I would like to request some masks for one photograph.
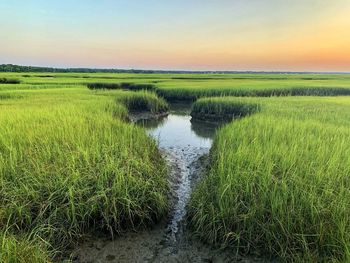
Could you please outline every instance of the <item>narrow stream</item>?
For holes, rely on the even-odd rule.
[[[193,189],[204,169],[206,164],[206,157],[209,152],[216,129],[220,124],[214,124],[191,120],[190,111],[190,104],[172,104],[169,115],[158,119],[149,119],[138,121],[137,124],[146,128],[149,135],[157,141],[160,149],[167,160],[170,168],[169,183],[171,191],[169,195],[171,204],[171,211],[167,221],[158,225],[154,229],[137,232],[128,232],[114,240],[103,238],[95,238],[85,243],[75,252],[76,262],[184,262],[256,262],[255,260],[239,258],[232,253],[216,250],[194,239],[186,228],[186,208]]]
[[[171,202],[172,200],[172,210],[170,219],[167,228],[168,238],[169,244],[175,248],[177,243],[181,241],[181,235],[183,231],[184,218],[186,214],[186,207],[190,197],[194,183],[195,176],[200,172],[197,164],[199,161],[200,157],[208,154],[212,143],[212,138],[214,135],[217,125],[208,123],[191,121],[190,110],[190,104],[171,104],[170,115],[157,120],[152,119],[139,121],[139,125],[141,125],[147,129],[149,134],[157,141],[160,149],[163,152],[172,168],[170,178],[170,183],[172,191]]]

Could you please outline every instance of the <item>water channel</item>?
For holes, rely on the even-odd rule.
[[[139,120],[136,124],[146,128],[148,134],[156,140],[162,153],[166,159],[170,168],[169,183],[171,191],[169,195],[171,206],[169,218],[152,229],[138,232],[128,232],[113,240],[99,238],[83,244],[76,252],[77,262],[168,262],[257,262],[253,260],[240,258],[236,255],[208,246],[193,238],[187,228],[186,223],[186,208],[193,189],[203,173],[207,162],[207,156],[210,150],[216,129],[223,124],[198,121],[191,120],[190,111],[191,104],[176,103],[171,105],[169,115],[156,119],[147,119]]]

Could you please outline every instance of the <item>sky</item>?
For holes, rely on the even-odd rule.
[[[182,70],[245,70],[268,71],[335,71],[350,72],[350,0],[158,0],[0,0],[0,64],[7,63],[26,65],[68,67],[118,68]]]

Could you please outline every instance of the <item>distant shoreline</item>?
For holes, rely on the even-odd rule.
[[[350,72],[328,72],[306,71],[244,71],[236,70],[238,71],[222,70],[161,70],[134,69],[94,68],[82,68],[74,67],[68,68],[50,67],[32,66],[28,66],[9,64],[0,64],[0,72],[38,72],[45,73],[43,72],[56,73],[123,73],[146,74],[210,74],[350,74]]]

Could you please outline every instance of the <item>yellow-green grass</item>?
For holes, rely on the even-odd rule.
[[[213,97],[199,99],[199,100],[192,104],[191,115],[194,119],[209,120],[217,121],[218,120],[230,120],[252,114],[260,111],[261,107],[260,103],[254,102],[249,102],[246,100],[242,100],[236,99],[233,101],[228,98],[224,99]]]
[[[0,234],[0,263],[16,263],[21,262],[34,263],[45,263],[50,262],[49,256],[43,243],[43,242],[37,239],[30,238],[16,237],[12,235]]]
[[[2,262],[29,262],[24,259],[41,257],[44,262],[48,256],[58,256],[70,245],[74,244],[81,236],[92,231],[105,231],[116,234],[126,229],[138,229],[156,223],[167,211],[167,168],[157,148],[156,142],[149,138],[143,129],[125,122],[129,105],[122,98],[127,101],[144,102],[149,98],[150,102],[148,110],[155,112],[162,107],[167,107],[161,99],[158,104],[156,95],[146,92],[108,91],[90,91],[84,86],[65,87],[41,90],[21,90],[5,91],[11,96],[0,100],[0,233],[2,244]],[[36,240],[42,241],[46,247],[38,247]]]
[[[116,233],[127,228],[136,228],[156,222],[167,212],[166,194],[167,190],[165,164],[158,151],[155,142],[145,135],[145,131],[125,122],[129,110],[145,109],[157,113],[167,110],[166,102],[153,93],[145,91],[137,92],[117,90],[88,90],[87,83],[108,83],[115,84],[128,83],[154,85],[156,94],[170,100],[191,100],[205,96],[225,95],[246,96],[295,95],[340,95],[349,93],[350,75],[300,74],[116,74],[47,73],[0,73],[0,78],[18,79],[21,84],[0,84],[0,230],[3,247],[8,247],[6,257],[16,258],[16,246],[22,250],[26,247],[44,261],[65,251],[65,247],[75,242],[88,231],[101,230]],[[220,131],[213,150],[211,174],[196,191],[192,204],[198,202],[198,210],[191,209],[196,228],[207,240],[214,243],[237,244],[238,239],[243,250],[260,248],[289,259],[299,255],[317,258],[321,245],[327,257],[339,259],[350,253],[344,251],[348,230],[348,221],[338,222],[345,202],[336,191],[329,193],[334,199],[325,210],[318,210],[317,203],[324,204],[326,193],[322,192],[321,183],[325,182],[325,189],[333,189],[343,177],[347,151],[340,152],[339,137],[343,138],[345,130],[349,127],[348,102],[346,98],[297,98],[264,99],[234,98],[225,100],[226,105],[240,101],[239,112],[248,102],[261,112],[239,121],[243,125],[236,128],[235,123]],[[255,220],[248,216],[258,214],[253,210],[241,214],[236,223],[226,225],[236,204],[226,194],[233,190],[231,183],[225,191],[216,186],[226,187],[224,172],[234,178],[230,182],[241,181],[233,176],[235,160],[247,163],[259,161],[263,174],[277,155],[277,160],[285,166],[298,157],[302,135],[305,134],[307,149],[301,152],[305,160],[297,170],[297,163],[292,165],[290,181],[281,181],[289,187],[295,177],[300,183],[295,185],[286,193],[292,195],[293,189],[309,179],[317,181],[312,189],[310,196],[314,195],[313,189],[321,192],[321,198],[303,208],[317,207],[308,214],[324,220],[323,230],[318,243],[310,236],[313,245],[308,245],[296,226],[310,227],[310,233],[316,232],[309,224],[301,225],[301,221],[308,223],[300,211],[295,216],[275,217],[290,220],[299,217],[284,233],[284,221],[274,221],[261,227],[270,226],[263,234],[281,232],[281,242],[277,236],[258,238],[256,242],[246,241],[247,233],[255,233],[253,223],[263,221]],[[261,183],[260,177],[252,176],[245,181],[247,190],[239,184],[237,197],[249,196],[249,180],[253,180],[252,189]],[[319,144],[326,154],[330,151],[337,153],[329,169],[323,164],[319,165],[326,156],[313,149]],[[265,211],[269,200],[273,197],[259,189],[258,194],[265,197],[253,208]],[[249,136],[256,138],[270,155],[261,161],[258,149]],[[233,160],[240,139],[244,139],[242,143],[243,150],[248,147],[244,157]],[[282,214],[283,194],[276,189],[276,211]],[[302,187],[294,195],[308,205],[308,195],[302,196]],[[315,143],[311,145],[309,131],[319,131],[324,124],[324,130],[315,134]],[[236,224],[244,230],[240,239],[235,238]],[[230,113],[232,108],[222,107],[222,101],[218,104],[213,100],[221,111]],[[321,138],[331,140],[335,144],[327,148]],[[282,139],[266,139],[266,135],[275,133]],[[248,230],[243,228],[241,221],[252,222]],[[222,210],[230,201],[234,203],[226,212]],[[300,173],[309,172],[310,176],[299,179]],[[287,135],[295,140],[283,140],[285,129]],[[331,177],[331,171],[340,168],[339,173]],[[248,166],[244,173],[256,170]],[[237,206],[246,204],[244,198]],[[335,232],[344,225],[344,231]],[[288,147],[293,150],[289,157]],[[344,178],[344,187],[349,183]],[[330,221],[329,210],[333,213]],[[335,245],[331,250],[328,244]],[[261,179],[268,181],[268,176]]]
[[[117,96],[117,101],[123,104],[127,107],[129,111],[148,111],[152,113],[163,113],[167,111],[168,109],[168,105],[166,101],[164,99],[160,98],[154,93],[146,91],[138,91],[140,92],[130,93],[125,93],[125,95],[121,96]]]
[[[88,83],[87,86],[90,89],[94,90],[99,90],[118,89],[123,89],[136,91],[143,90],[148,90],[153,91],[155,90],[155,86],[151,84],[136,84],[128,82],[116,83],[107,83],[101,82],[103,83]]]
[[[309,80],[289,78],[281,79],[262,79],[258,78],[242,79],[236,79],[192,80],[191,79],[179,81],[165,82],[161,82],[156,84],[158,88],[157,93],[168,100],[195,100],[200,97],[219,96],[260,96],[264,97],[275,96],[327,96],[350,95],[350,79],[339,76],[339,78],[331,79]]]
[[[333,261],[350,262],[350,101],[350,97],[323,98],[315,97],[263,98],[241,98],[224,97],[198,100],[199,105],[232,104],[248,103],[261,105],[260,112],[235,121],[221,129],[217,134],[211,153],[210,167],[208,174],[196,189],[192,197],[189,208],[192,227],[201,238],[216,245],[229,246],[235,251],[248,252],[260,251],[287,261],[297,261],[326,262]],[[221,107],[211,107],[214,112]]]
[[[63,85],[87,85],[93,83],[122,84],[120,83],[150,84],[154,85],[157,93],[168,100],[194,100],[201,97],[226,95],[237,96],[269,96],[306,95],[323,96],[350,95],[350,74],[127,74],[95,73],[0,73],[0,78],[9,78],[21,80],[21,84],[10,84],[20,89],[26,85],[31,85],[32,88],[47,88],[58,84]],[[8,84],[0,84],[0,90],[5,89],[11,89]]]

